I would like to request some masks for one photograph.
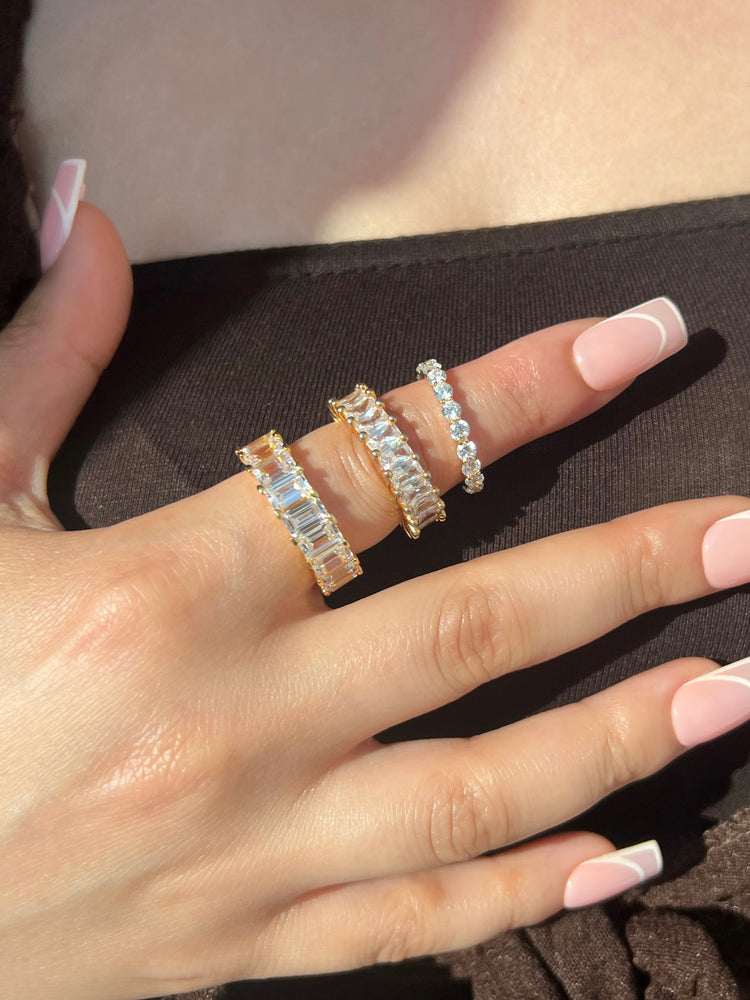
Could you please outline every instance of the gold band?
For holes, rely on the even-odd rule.
[[[388,484],[400,508],[402,527],[412,539],[418,538],[423,528],[433,522],[446,520],[445,506],[436,487],[432,484],[430,474],[424,470],[404,435],[396,425],[395,419],[387,413],[384,405],[366,385],[359,384],[352,393],[340,400],[329,399],[328,406],[333,418],[347,425],[367,447]]]
[[[283,522],[296,546],[300,549],[324,595],[329,595],[363,572],[359,561],[342,535],[334,517],[328,512],[277,432],[273,430],[235,453],[257,482],[258,491],[266,497],[277,516]]]

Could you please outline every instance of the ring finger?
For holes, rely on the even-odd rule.
[[[299,827],[330,830],[334,844],[324,837],[304,863],[319,885],[428,870],[466,860],[523,840],[574,818],[620,787],[656,772],[685,750],[675,735],[670,712],[673,697],[678,688],[716,665],[705,660],[685,658],[632,677],[578,703],[558,708],[473,738],[421,740],[384,746],[369,741],[356,755],[327,776],[303,807],[315,815],[315,824],[301,817]],[[345,830],[339,822],[321,823],[321,816],[346,817]]]

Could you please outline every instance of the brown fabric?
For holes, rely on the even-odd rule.
[[[565,914],[543,925],[507,935],[446,959],[455,974],[473,979],[475,1000],[636,1000],[746,1000],[750,994],[750,809],[745,809],[703,835],[704,854],[680,874],[643,892],[636,890],[611,903],[583,911]]]

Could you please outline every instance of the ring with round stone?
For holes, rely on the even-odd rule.
[[[453,390],[440,363],[433,358],[419,364],[416,370],[419,378],[427,380],[431,385],[435,396],[441,405],[441,412],[449,423],[449,433],[456,445],[457,455],[462,464],[462,471],[465,478],[463,488],[466,493],[473,494],[480,492],[484,485],[481,463],[478,458],[476,445],[470,438],[470,428],[468,422],[463,418],[460,404],[453,399]]]
[[[264,436],[236,451],[237,456],[256,480],[258,491],[266,497],[277,516],[289,531],[292,540],[304,556],[323,594],[327,596],[362,573],[359,561],[341,532],[334,517],[328,512],[277,432],[272,430]]]
[[[446,519],[445,506],[437,487],[432,483],[430,473],[425,470],[409,444],[405,435],[399,430],[394,417],[390,416],[381,400],[377,399],[375,392],[363,384],[358,384],[350,395],[338,400],[328,400],[328,407],[334,419],[348,426],[366,446],[387,482],[400,508],[402,526],[410,538],[417,539],[423,528],[434,522],[441,522]]]

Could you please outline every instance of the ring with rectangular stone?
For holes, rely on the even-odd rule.
[[[288,530],[292,540],[304,557],[324,595],[329,595],[362,573],[359,561],[342,535],[335,519],[327,510],[276,431],[272,430],[265,435],[248,445],[236,451],[238,458],[256,480],[258,491],[266,497],[275,513]]]
[[[463,486],[464,491],[470,494],[478,493],[483,489],[484,481],[481,464],[478,458],[476,445],[470,438],[470,428],[468,422],[463,418],[460,404],[453,399],[453,390],[440,363],[433,358],[419,364],[416,369],[419,379],[427,379],[431,385],[435,396],[440,404],[443,416],[448,420],[450,436],[456,445],[457,455],[462,464],[462,472],[465,478]]]
[[[406,437],[397,427],[395,418],[388,413],[384,405],[366,385],[360,383],[349,395],[339,400],[329,399],[328,406],[334,419],[347,425],[365,445],[391,490],[400,508],[402,527],[411,538],[418,539],[422,529],[431,523],[445,521],[445,506],[438,489],[432,483],[430,473],[424,470],[419,459],[410,446]]]

